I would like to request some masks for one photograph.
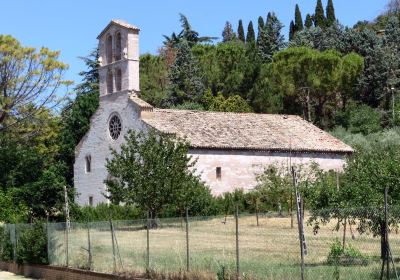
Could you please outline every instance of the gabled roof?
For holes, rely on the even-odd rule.
[[[186,137],[192,148],[250,150],[280,151],[307,152],[344,153],[352,153],[354,149],[322,130],[298,116],[290,115],[263,114],[247,113],[228,113],[162,109],[154,109],[151,113],[142,116],[142,120],[151,127],[157,130],[165,133],[174,134],[180,137]]]
[[[111,25],[116,25],[129,29],[139,31],[141,30],[139,28],[124,21],[119,19],[114,19],[110,21],[110,22],[102,31],[97,37],[98,40],[107,30],[108,30]]]

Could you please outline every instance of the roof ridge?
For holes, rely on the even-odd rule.
[[[290,117],[300,118],[300,119],[304,120],[301,116],[293,114],[276,114],[266,113],[246,112],[230,112],[210,111],[193,110],[185,109],[177,109],[159,108],[154,108],[154,111],[173,112],[186,112],[195,113],[214,114],[222,114],[231,115],[229,114],[238,115],[262,115],[275,116]]]

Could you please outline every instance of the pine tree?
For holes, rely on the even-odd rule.
[[[252,21],[250,21],[248,25],[246,40],[246,43],[254,43],[255,41],[255,34]]]
[[[290,42],[293,38],[296,31],[296,28],[294,23],[293,20],[290,22],[289,31],[289,40]]]
[[[258,47],[260,56],[263,61],[268,62],[272,61],[272,56],[277,52],[282,49],[285,45],[284,41],[284,37],[281,33],[282,27],[283,29],[283,25],[274,13],[268,13],[267,20],[264,31],[261,36],[260,43]]]
[[[321,0],[317,0],[317,3],[315,11],[314,20],[315,27],[320,27],[322,28],[326,26],[326,20],[323,7],[322,5],[322,1]]]
[[[231,23],[228,20],[225,25],[224,29],[222,33],[223,42],[228,42],[234,40],[236,37],[236,35],[233,30]]]
[[[307,28],[311,28],[313,24],[313,20],[310,14],[308,14],[307,13],[305,22],[304,26]]]
[[[295,32],[300,31],[304,29],[302,16],[301,13],[299,6],[296,3],[295,12],[295,20],[294,24],[295,28]]]
[[[260,40],[261,34],[265,27],[264,25],[264,21],[262,16],[261,15],[258,19],[258,28],[257,43],[258,44]]]
[[[245,37],[243,25],[241,18],[239,21],[238,28],[238,39],[244,43],[245,43]]]
[[[204,92],[204,86],[200,69],[197,62],[187,41],[183,40],[178,46],[177,49],[176,58],[170,69],[169,76],[170,84],[167,98],[164,101],[164,106],[179,105],[187,102],[191,102],[195,103],[199,102],[201,97]]]
[[[327,26],[331,26],[336,20],[335,13],[334,5],[332,0],[328,0],[328,2],[326,10],[326,24]]]

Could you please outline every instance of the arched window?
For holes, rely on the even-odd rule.
[[[113,74],[110,70],[107,74],[107,78],[106,82],[107,86],[107,93],[112,93],[113,91]]]
[[[106,41],[106,59],[107,63],[112,63],[113,59],[113,54],[112,45],[113,47],[112,40],[112,36],[110,35],[108,35]]]
[[[88,154],[85,158],[85,171],[86,173],[90,173],[91,171],[91,156],[89,155]]]
[[[116,72],[116,89],[117,93],[119,91],[121,91],[122,79],[122,74],[121,69],[117,69]]]
[[[119,31],[116,35],[115,52],[115,59],[116,61],[121,60],[122,54],[122,45],[121,34]]]

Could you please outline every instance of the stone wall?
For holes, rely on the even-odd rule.
[[[128,100],[128,94],[125,92],[120,92],[100,97],[100,104],[98,109],[91,119],[91,123],[89,131],[83,138],[76,148],[76,155],[74,167],[74,184],[78,193],[76,200],[79,205],[87,205],[89,201],[89,196],[93,197],[93,205],[107,201],[103,195],[106,191],[104,182],[107,178],[108,174],[105,166],[106,162],[106,158],[110,157],[110,148],[118,149],[124,141],[124,135],[131,129],[138,131],[145,129],[139,117],[140,112],[133,102]],[[113,114],[117,114],[122,121],[122,131],[120,136],[117,140],[113,140],[109,133],[108,127],[109,119]],[[85,167],[85,157],[90,155],[91,159],[91,172],[86,174]]]
[[[265,167],[273,164],[282,168],[287,168],[291,162],[292,166],[300,166],[307,167],[313,162],[317,163],[323,170],[330,170],[341,171],[345,162],[344,155],[324,153],[298,153],[255,151],[216,150],[197,150],[190,150],[190,154],[197,160],[196,169],[201,178],[211,188],[213,195],[220,195],[225,192],[232,191],[237,188],[242,188],[246,190],[252,189],[256,184],[256,175],[261,173]],[[221,166],[221,179],[216,178],[216,168]]]
[[[12,273],[36,279],[55,280],[90,280],[123,279],[127,278],[117,276],[115,275],[99,273],[94,272],[75,269],[59,267],[48,266],[40,265],[19,265],[12,263],[4,262],[0,261],[0,270],[12,272]]]

